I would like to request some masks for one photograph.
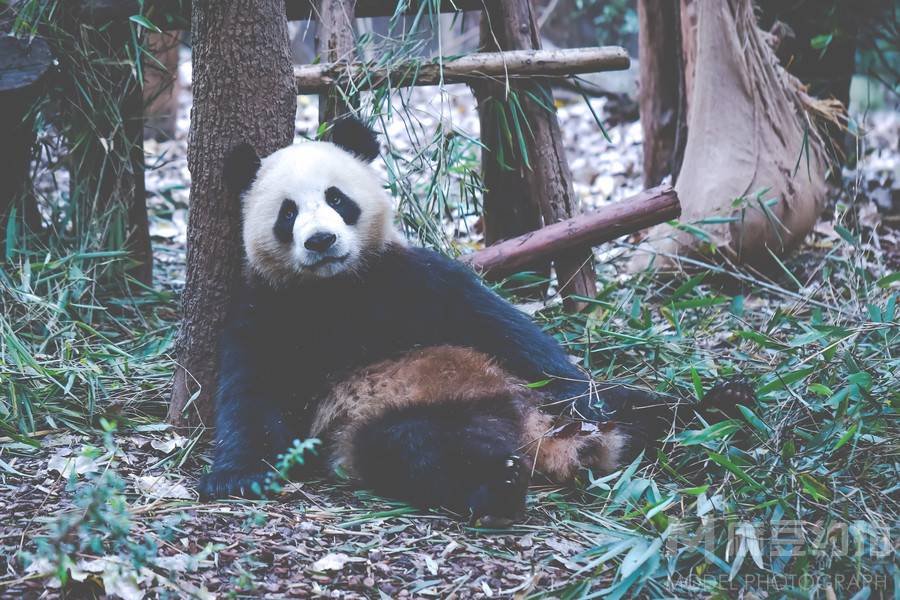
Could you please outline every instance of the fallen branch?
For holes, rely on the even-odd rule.
[[[389,80],[394,87],[435,85],[443,83],[465,83],[475,79],[547,76],[552,77],[628,69],[630,65],[629,55],[623,48],[611,46],[553,50],[525,50],[477,53],[450,59],[445,58],[443,63],[412,60],[393,65],[384,66],[362,63],[334,63],[305,65],[295,68],[298,94],[313,94],[325,92],[337,86],[344,86],[350,81],[356,89],[369,89]]]
[[[461,256],[460,260],[473,268],[494,278],[513,273],[538,260],[560,255],[572,250],[595,246],[617,238],[680,217],[681,209],[677,193],[670,186],[661,186],[647,190],[627,199],[591,212],[558,222],[521,236],[504,241],[469,255]]]

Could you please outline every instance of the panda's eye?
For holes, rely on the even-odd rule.
[[[292,220],[296,217],[297,213],[296,207],[293,202],[285,201],[281,208],[279,218],[285,220]]]
[[[340,206],[343,202],[343,194],[336,188],[333,187],[326,190],[326,202],[332,207],[336,207]]]

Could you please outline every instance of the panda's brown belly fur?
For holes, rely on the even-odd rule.
[[[537,389],[529,389],[525,382],[508,373],[487,355],[468,348],[452,346],[435,346],[415,349],[398,358],[379,362],[363,369],[335,385],[327,396],[319,402],[310,435],[322,439],[330,464],[341,467],[351,478],[357,475],[353,457],[353,441],[358,429],[388,411],[430,404],[460,403],[462,409],[482,399],[508,398],[513,411],[520,416],[521,453],[529,457],[535,471],[555,482],[564,483],[572,480],[583,466],[607,473],[619,467],[620,456],[628,435],[613,425],[581,428],[569,424],[565,419],[544,412],[541,407],[548,399]]]

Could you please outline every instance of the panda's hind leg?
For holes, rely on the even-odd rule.
[[[353,436],[352,460],[353,469],[364,485],[383,495],[400,498],[420,507],[443,507],[481,521],[486,526],[505,525],[523,514],[530,471],[527,462],[518,456],[521,436],[521,417],[513,401],[507,398],[489,398],[475,401],[451,401],[398,407],[386,411],[359,426]]]

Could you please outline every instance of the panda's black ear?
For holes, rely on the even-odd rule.
[[[331,125],[330,141],[350,153],[367,162],[374,160],[379,155],[379,143],[373,130],[351,115],[334,120]]]
[[[248,189],[255,178],[261,163],[258,153],[247,143],[241,143],[230,150],[226,156],[223,167],[223,173],[226,186],[229,193],[239,197]]]

